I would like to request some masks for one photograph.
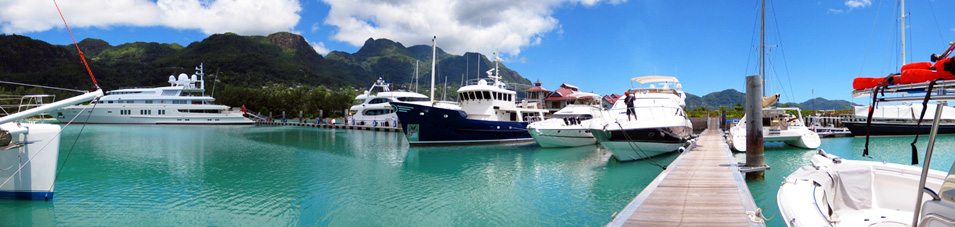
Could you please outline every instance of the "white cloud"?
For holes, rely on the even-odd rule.
[[[475,51],[488,54],[498,50],[502,53],[514,56],[518,55],[524,47],[540,44],[544,34],[554,31],[559,25],[558,20],[552,16],[556,8],[579,4],[589,8],[603,2],[610,4],[620,4],[627,0],[534,0],[530,1],[498,0],[321,0],[331,6],[330,11],[323,24],[338,27],[330,39],[344,42],[354,46],[360,46],[369,38],[387,38],[407,45],[424,44],[430,45],[431,36],[437,36],[437,45],[450,53],[461,54],[467,51]]]
[[[297,0],[282,0],[268,1],[246,0],[159,0],[155,2],[147,0],[85,0],[83,1],[61,1],[57,2],[65,17],[72,27],[96,27],[107,28],[113,26],[164,26],[179,29],[195,29],[207,34],[230,32],[242,34],[267,34],[279,31],[289,31],[299,22],[301,8]],[[43,31],[64,26],[52,1],[20,0],[0,2],[0,32],[9,33],[23,33]]]
[[[829,8],[827,13],[830,14],[839,14],[844,12],[843,10],[839,9],[833,9]]]
[[[311,27],[311,31],[312,33],[317,32],[320,28],[319,24],[320,23],[316,22],[314,23],[313,23]]]
[[[324,56],[331,52],[330,50],[326,48],[324,43],[322,42],[316,42],[318,43],[313,42],[309,42],[310,44],[317,53]]]
[[[851,9],[862,7],[867,7],[871,5],[871,0],[848,0],[845,2],[845,6],[849,7]]]

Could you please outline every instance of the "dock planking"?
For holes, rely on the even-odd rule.
[[[691,148],[675,160],[622,211],[618,213],[608,226],[764,226],[762,220],[757,217],[750,217],[747,212],[754,213],[757,209],[754,201],[734,159],[723,138],[723,132],[718,128],[719,119],[708,119],[708,127]]]

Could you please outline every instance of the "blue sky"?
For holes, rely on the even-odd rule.
[[[389,38],[408,46],[430,43],[431,36],[438,35],[438,46],[458,56],[466,51],[488,54],[500,51],[507,65],[532,81],[539,80],[550,90],[562,83],[569,83],[599,94],[620,93],[630,87],[629,78],[650,75],[670,75],[680,79],[686,92],[699,95],[729,89],[744,91],[745,76],[756,74],[759,1],[579,0],[510,1],[504,0],[430,0],[412,1],[390,0],[285,0],[263,1],[241,0],[112,0],[60,0],[59,4],[78,41],[87,38],[103,39],[113,45],[136,41],[189,44],[216,33],[231,32],[247,35],[264,35],[281,31],[300,33],[322,54],[332,50],[355,52],[366,38]],[[852,77],[883,77],[900,68],[898,2],[865,0],[793,1],[771,1],[767,6],[766,44],[772,46],[767,56],[767,93],[783,93],[783,101],[803,102],[812,96],[866,103],[864,98],[852,99],[850,95]],[[910,1],[907,5],[907,62],[928,61],[929,54],[942,52],[955,37],[955,15],[942,10],[955,8],[955,1]],[[21,34],[55,44],[66,44],[71,42],[51,1],[0,0],[0,32]]]

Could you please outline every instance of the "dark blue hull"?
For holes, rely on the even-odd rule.
[[[452,145],[520,142],[531,142],[534,140],[527,131],[528,122],[491,121],[467,119],[465,111],[447,109],[401,102],[391,102],[399,119],[399,123],[408,140],[411,145]]]

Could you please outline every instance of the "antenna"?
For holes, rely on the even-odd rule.
[[[435,78],[435,71],[437,59],[436,56],[436,36],[434,36],[432,40],[433,46],[432,44],[433,50],[432,62],[431,77],[431,85],[430,96],[432,104],[434,103],[434,98]]]

